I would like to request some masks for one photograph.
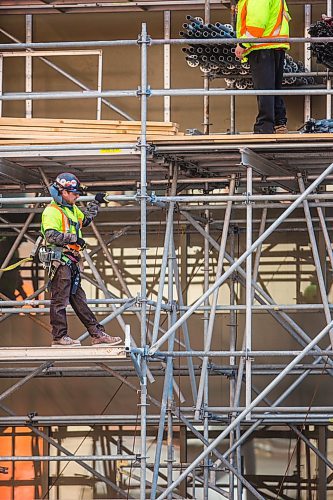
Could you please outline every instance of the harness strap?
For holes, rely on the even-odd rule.
[[[34,259],[31,257],[26,257],[13,264],[8,266],[8,267],[0,269],[1,273],[4,272],[10,271],[24,264],[26,262],[31,261]]]

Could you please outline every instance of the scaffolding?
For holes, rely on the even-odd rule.
[[[139,46],[141,58],[141,81],[139,89],[109,91],[85,89],[81,92],[33,92],[27,77],[26,93],[1,92],[0,101],[24,100],[28,117],[35,99],[96,99],[98,119],[102,103],[120,110],[106,99],[123,97],[140,98],[141,132],[139,143],[0,146],[1,200],[1,231],[18,235],[1,267],[5,268],[23,240],[34,241],[39,227],[34,217],[50,199],[44,187],[63,163],[91,187],[127,191],[107,198],[118,205],[105,208],[101,214],[126,214],[124,220],[104,220],[91,225],[97,247],[84,253],[86,265],[84,276],[102,295],[88,301],[97,313],[107,313],[101,324],[116,320],[126,339],[124,346],[115,348],[82,347],[68,351],[38,347],[4,347],[0,349],[0,378],[19,380],[0,394],[1,428],[11,428],[12,440],[21,426],[38,441],[31,456],[0,456],[0,464],[18,461],[49,462],[75,461],[89,473],[97,499],[96,481],[106,484],[108,497],[127,498],[258,498],[330,498],[333,466],[329,453],[333,405],[328,397],[326,405],[295,404],[291,396],[313,377],[323,384],[332,374],[333,323],[329,296],[333,258],[329,226],[332,220],[333,142],[328,134],[242,139],[242,135],[190,136],[147,142],[147,114],[149,98],[187,95],[214,96],[252,95],[256,92],[208,88],[207,81],[203,89],[171,89],[168,70],[165,74],[165,89],[149,88],[147,65],[149,46],[185,44],[184,40],[151,39],[144,23],[138,40],[87,42],[28,43],[1,44],[1,51],[34,51],[33,56],[59,51],[88,48],[102,60],[98,47],[124,45]],[[83,415],[17,415],[2,402],[31,380],[50,377],[111,377],[139,396],[127,414],[110,413]],[[284,475],[251,473],[249,462],[244,469],[242,450],[255,437],[275,439],[282,435],[295,443],[295,471],[289,473],[289,463]],[[284,271],[296,294],[294,301],[275,296],[262,276],[270,243],[286,236],[307,249],[295,252],[293,266]],[[21,301],[1,297],[0,308],[2,329],[6,319],[25,314],[38,324],[39,316],[48,314],[49,300],[39,298],[46,287],[37,269],[37,287],[31,295]],[[129,276],[115,259],[110,247],[123,237],[136,235],[139,229],[140,272],[137,297],[131,294]],[[62,443],[68,434],[62,428],[75,426],[83,436],[87,425],[92,427],[92,453],[72,453]],[[330,117],[332,91],[329,77],[326,89],[291,89],[268,93],[305,96],[305,115],[309,114],[311,95],[327,95],[327,117]],[[203,291],[189,294],[187,289],[196,274],[188,275],[191,239],[203,248],[197,264]],[[149,254],[149,235],[160,231],[158,274]],[[315,279],[315,296],[306,301],[302,265]],[[118,293],[111,292],[103,278],[109,268],[117,281]],[[141,442],[130,450],[123,436],[134,435],[139,428]],[[200,443],[200,451],[191,459],[187,452],[190,439]],[[49,495],[50,484],[43,484],[40,463],[38,494]],[[15,225],[9,220],[11,214],[28,214],[25,222]],[[266,331],[275,323],[279,331],[279,344]],[[209,106],[206,99],[204,121],[207,132],[209,121]],[[170,116],[170,100],[164,99],[164,117]],[[147,445],[151,437],[156,438],[153,457]],[[223,379],[217,398],[210,388]],[[310,38],[297,37],[289,41],[309,44]],[[92,257],[103,253],[101,269]],[[110,239],[103,236],[115,227]],[[158,396],[152,394],[155,379]],[[85,340],[89,332],[84,332],[78,339]],[[42,454],[38,442],[46,443]],[[102,67],[100,63],[98,77],[101,83]],[[28,60],[30,52],[20,52]],[[82,203],[94,197],[83,196]],[[301,470],[304,455],[306,471]]]

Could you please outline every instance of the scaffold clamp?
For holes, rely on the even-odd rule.
[[[147,86],[146,90],[144,92],[140,86],[138,86],[138,88],[136,92],[137,97],[139,97],[145,95],[148,97],[150,97],[152,92],[151,91],[150,86]]]
[[[245,361],[254,361],[254,358],[249,355],[250,350],[248,349],[246,349],[245,352],[244,357]]]
[[[142,36],[140,33],[137,40],[138,45],[144,44],[144,43],[148,45],[152,45],[151,44],[152,39],[151,39],[150,35],[146,35],[144,40],[143,41]]]
[[[31,424],[33,423],[33,419],[37,417],[38,416],[38,412],[34,411],[27,413],[28,421],[28,423]]]
[[[134,367],[135,370],[140,380],[141,384],[144,384],[145,378],[141,369],[140,362],[141,358],[143,357],[147,357],[148,355],[149,346],[145,346],[144,348],[135,348],[130,350],[130,356],[132,360]]]
[[[243,193],[245,200],[243,203],[246,205],[250,205],[252,203],[250,199],[251,193],[247,192]]]

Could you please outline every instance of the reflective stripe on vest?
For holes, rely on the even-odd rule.
[[[286,11],[285,6],[285,1],[281,0],[281,4],[280,11],[278,17],[277,22],[272,31],[269,35],[271,37],[277,37],[280,33],[282,25],[283,17],[289,24],[289,22],[291,18],[288,12]]]

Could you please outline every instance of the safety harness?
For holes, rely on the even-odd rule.
[[[80,253],[80,245],[75,243],[73,244],[68,244],[63,247],[61,247],[54,245],[43,245],[39,251],[39,258],[42,263],[44,268],[47,270],[49,279],[48,288],[55,275],[57,270],[60,265],[67,265],[71,271],[71,294],[74,295],[76,293],[81,281],[79,263],[81,259]],[[75,227],[74,228],[78,238],[80,236],[79,232],[82,226],[82,219],[78,219],[78,222],[71,220],[61,208],[55,204],[51,204],[51,206],[60,212],[62,217],[62,232],[65,233],[69,232],[71,227]]]

